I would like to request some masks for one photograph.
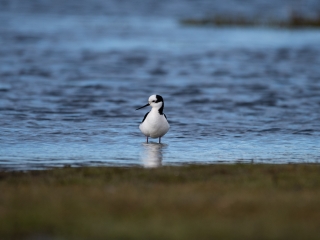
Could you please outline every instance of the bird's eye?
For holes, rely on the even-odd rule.
[[[151,101],[154,102],[155,102],[155,100]]]

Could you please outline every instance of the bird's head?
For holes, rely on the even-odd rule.
[[[136,110],[149,106],[158,110],[159,110],[160,115],[161,114],[163,114],[164,102],[162,96],[158,95],[151,95],[148,100],[148,104],[145,105],[137,109]]]

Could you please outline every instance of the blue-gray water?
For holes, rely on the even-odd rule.
[[[216,13],[232,13],[232,9],[255,17],[284,19],[290,6],[296,7],[308,16],[320,11],[320,2],[308,1],[300,6],[296,1],[282,1],[263,5],[263,1],[251,1],[246,8],[235,1],[227,1],[235,8],[226,9],[225,1],[201,1],[196,4],[186,0],[170,1],[83,1],[55,1],[51,4],[44,1],[0,1],[0,70],[0,168],[17,170],[24,169],[38,169],[68,165],[75,166],[152,166],[195,163],[232,163],[236,162],[295,163],[320,161],[320,30],[316,29],[238,28],[188,27],[179,24],[179,20],[188,17],[201,17]],[[165,98],[165,112],[172,128],[162,140],[163,144],[145,144],[145,139],[138,127],[147,109],[138,110],[134,109],[145,104],[149,96],[156,93]]]

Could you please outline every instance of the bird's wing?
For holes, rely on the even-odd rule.
[[[165,118],[167,119],[166,115],[164,113]]]
[[[150,112],[147,112],[144,117],[141,123],[143,123],[144,122],[146,118],[149,113]]]

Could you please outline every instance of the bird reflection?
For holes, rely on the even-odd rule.
[[[143,150],[141,154],[141,159],[143,163],[144,167],[149,168],[153,168],[161,166],[162,162],[163,154],[163,149],[166,145],[165,144],[151,143],[149,142],[148,144],[146,143],[143,144]]]

